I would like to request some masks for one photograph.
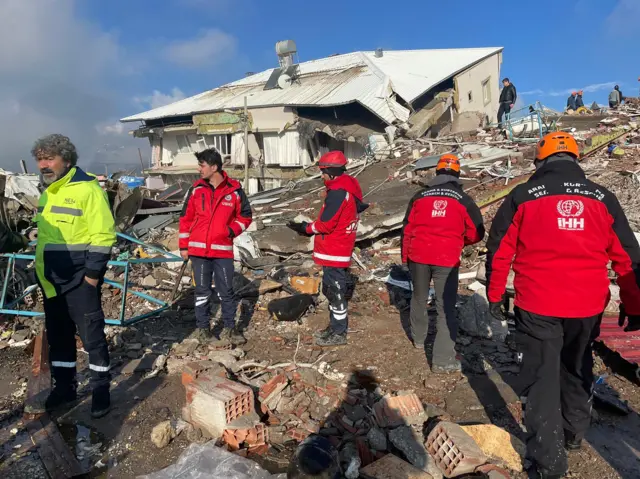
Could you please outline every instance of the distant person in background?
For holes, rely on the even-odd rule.
[[[624,98],[620,89],[618,85],[616,85],[609,95],[609,107],[612,108],[616,108],[621,104],[624,99]]]
[[[575,102],[576,106],[576,110],[580,108],[584,107],[583,96],[583,90],[579,90],[581,91],[578,91]]]
[[[27,247],[29,240],[28,238],[12,231],[4,223],[0,222],[0,253],[13,253]]]
[[[498,113],[498,125],[501,126],[502,122],[502,118],[504,114],[509,114],[514,106],[517,98],[517,94],[515,86],[510,82],[509,78],[503,78],[503,88],[500,95],[499,102],[500,103]]]
[[[575,91],[573,91],[567,100],[567,104],[566,109],[575,111],[577,108],[577,97],[578,93]]]

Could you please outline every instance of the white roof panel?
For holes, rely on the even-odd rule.
[[[374,52],[357,52],[300,63],[298,80],[286,89],[264,90],[264,85],[274,69],[268,70],[171,104],[122,119],[123,122],[142,121],[238,108],[242,108],[245,95],[250,108],[273,106],[333,106],[359,102],[389,124],[397,120],[406,121],[410,111],[395,101],[392,96],[394,92],[410,103],[437,84],[485,58],[502,50],[502,48],[479,48],[474,49],[394,51],[385,51],[381,58],[376,58]]]

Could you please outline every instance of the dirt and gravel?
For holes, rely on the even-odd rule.
[[[331,349],[324,359],[348,378],[364,383],[377,383],[386,391],[414,391],[422,401],[442,409],[446,417],[461,423],[493,422],[515,434],[520,434],[521,405],[509,385],[513,377],[508,368],[513,351],[506,345],[499,345],[487,340],[462,340],[460,346],[463,357],[467,353],[483,364],[484,374],[475,374],[473,364],[468,364],[464,373],[445,376],[431,374],[425,353],[413,349],[406,334],[407,304],[382,282],[359,283],[350,306],[349,346]],[[82,401],[70,411],[55,416],[65,438],[84,464],[93,466],[92,477],[130,478],[164,468],[174,462],[189,443],[187,435],[182,433],[161,451],[151,443],[150,434],[153,427],[163,420],[179,418],[184,401],[184,389],[180,382],[180,365],[207,355],[206,351],[200,349],[182,359],[169,354],[167,368],[172,374],[162,373],[154,378],[144,379],[144,373],[125,374],[121,372],[136,356],[126,345],[140,343],[148,350],[164,350],[188,336],[194,328],[193,311],[188,308],[163,313],[161,317],[149,320],[120,332],[126,346],[114,351],[113,411],[100,421],[90,419],[86,369],[80,372]],[[611,370],[599,359],[597,363],[598,375],[608,374],[607,381],[634,410],[629,416],[621,416],[602,410],[596,410],[594,422],[587,439],[588,446],[570,456],[570,478],[636,478],[640,465],[640,397],[637,384]],[[21,418],[24,385],[30,365],[30,355],[21,348],[8,348],[0,352],[0,454],[2,477],[46,477]],[[270,318],[261,302],[254,307],[247,334],[249,342],[244,348],[248,358],[274,363],[291,361],[297,350],[298,362],[314,362],[323,352],[312,344],[311,334],[326,324],[328,313],[322,308],[299,323],[280,323]],[[284,450],[276,462],[262,461],[273,472],[282,472]],[[86,354],[79,352],[80,361],[86,364]]]

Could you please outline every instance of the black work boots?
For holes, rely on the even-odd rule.
[[[70,404],[76,401],[77,397],[76,386],[67,384],[65,385],[56,385],[52,390],[45,402],[45,407],[48,412],[53,411]]]
[[[340,334],[330,331],[326,335],[321,337],[317,337],[315,343],[319,346],[324,347],[341,346],[347,344],[347,333]]]
[[[110,397],[109,384],[97,387],[92,392],[91,416],[96,419],[104,416],[108,414],[110,410]]]

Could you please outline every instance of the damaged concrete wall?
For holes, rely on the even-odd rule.
[[[457,93],[456,102],[456,107],[459,113],[470,112],[481,112],[487,115],[492,121],[497,116],[499,93],[500,70],[501,64],[501,54],[495,54],[463,72],[455,77],[455,88]],[[489,96],[489,100],[485,103],[483,88],[483,83],[488,80]]]

